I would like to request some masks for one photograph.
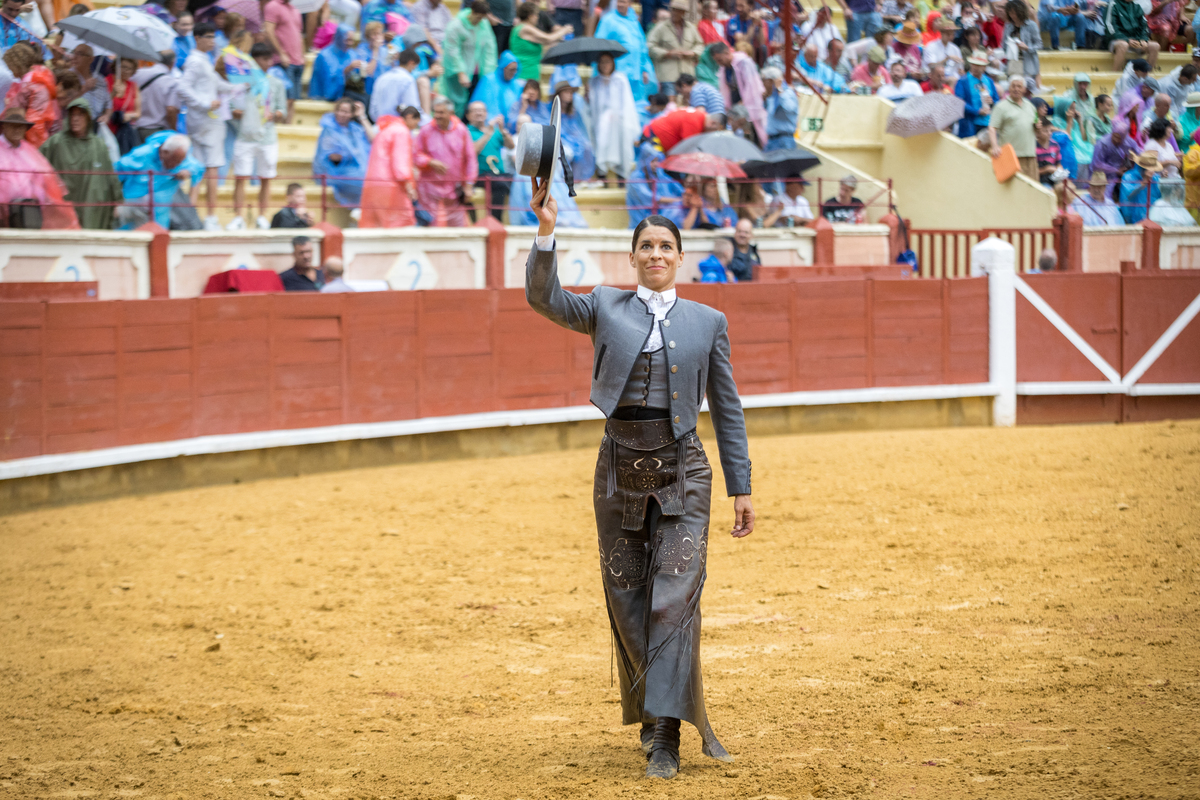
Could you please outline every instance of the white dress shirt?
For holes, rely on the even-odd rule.
[[[676,290],[672,288],[661,293],[652,291],[646,287],[639,285],[637,289],[637,296],[644,301],[654,317],[649,337],[642,352],[646,353],[655,351],[664,347],[660,325],[676,301]]]

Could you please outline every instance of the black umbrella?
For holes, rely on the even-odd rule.
[[[748,161],[743,164],[744,169],[749,177],[762,178],[787,178],[800,177],[804,170],[817,166],[820,162],[818,157],[806,150],[798,148],[791,150],[778,150],[765,153],[760,159]]]
[[[81,40],[105,50],[120,58],[157,62],[161,61],[161,55],[146,40],[127,28],[95,18],[81,15],[62,19],[56,26],[66,32],[72,33]]]
[[[750,141],[728,132],[716,131],[692,136],[680,142],[671,149],[669,155],[678,155],[686,153],[699,152],[718,156],[738,163],[762,159],[764,155],[762,150]]]
[[[558,65],[565,64],[592,64],[603,54],[609,54],[616,58],[627,54],[627,49],[618,42],[613,40],[587,37],[573,39],[554,45],[544,52],[541,59],[541,63]]]

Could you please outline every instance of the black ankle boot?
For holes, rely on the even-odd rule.
[[[671,718],[660,717],[655,726],[652,746],[645,777],[656,777],[666,779],[671,779],[677,774],[679,766],[680,720]]]
[[[640,736],[641,747],[644,755],[649,759],[652,749],[655,729],[656,727],[655,723],[643,723],[641,727]]]

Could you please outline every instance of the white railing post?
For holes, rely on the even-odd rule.
[[[989,379],[995,390],[993,409],[993,425],[1010,427],[1016,424],[1016,333],[1015,310],[1015,250],[1012,245],[993,236],[976,244],[972,251],[971,275],[988,275],[989,285]]]

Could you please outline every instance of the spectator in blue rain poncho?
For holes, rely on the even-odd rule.
[[[1134,166],[1123,174],[1120,190],[1121,213],[1127,224],[1134,225],[1147,217],[1146,209],[1160,198],[1159,176],[1163,168],[1158,159],[1157,153],[1151,150],[1137,155],[1134,160]],[[1147,203],[1147,192],[1149,192],[1149,200]]]
[[[642,101],[649,95],[657,91],[658,87],[644,32],[637,15],[631,8],[629,0],[613,0],[609,9],[602,14],[594,35],[597,38],[615,40],[625,47],[627,53],[616,59],[616,69],[627,76],[635,102]]]
[[[187,198],[181,193],[177,197],[180,181],[186,173],[194,186],[204,175],[205,167],[190,154],[190,140],[186,136],[169,131],[161,131],[149,137],[144,144],[132,150],[114,163],[114,171],[119,174],[125,204],[117,209],[117,218],[121,229],[132,229],[148,221],[150,187],[147,172],[154,172],[153,185],[154,221],[165,229],[171,229],[171,204]]]
[[[362,188],[362,182],[365,177],[375,128],[368,120],[361,104],[344,97],[335,104],[334,111],[323,115],[320,121],[321,131],[313,163],[313,175],[318,178],[324,177],[333,191],[335,200],[343,207],[359,207]]]
[[[676,180],[657,167],[665,156],[649,141],[642,144],[638,152],[637,165],[626,185],[629,227],[634,228],[646,217],[657,212],[652,208],[657,194],[659,207],[670,205],[683,195],[683,186]]]
[[[517,76],[519,65],[515,56],[509,51],[505,51],[499,56],[497,69],[490,74],[482,76],[470,98],[471,102],[483,102],[487,108],[487,118],[491,120],[497,116],[505,116],[510,109],[519,103],[524,83]]]
[[[359,43],[359,34],[346,26],[339,26],[332,42],[319,52],[313,64],[309,87],[309,98],[333,102],[345,95],[347,75],[365,66],[369,59],[369,55]]]

